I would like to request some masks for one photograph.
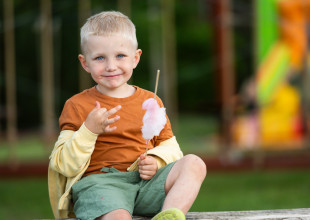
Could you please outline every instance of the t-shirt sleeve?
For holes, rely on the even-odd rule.
[[[63,110],[59,119],[59,126],[61,130],[71,130],[76,131],[80,128],[83,123],[83,121],[76,107],[73,102],[69,99],[70,100],[67,100],[64,106]]]
[[[158,146],[160,143],[173,137],[174,135],[172,131],[171,124],[169,119],[167,115],[166,113],[166,115],[167,121],[165,126],[161,132],[159,136],[154,138],[155,144],[154,146]],[[159,98],[157,98],[158,103],[160,107],[164,107],[162,100]]]

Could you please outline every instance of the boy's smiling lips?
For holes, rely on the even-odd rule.
[[[113,75],[106,75],[103,77],[111,78],[116,77],[121,75],[123,74],[115,74]]]

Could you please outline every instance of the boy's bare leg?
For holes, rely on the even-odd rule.
[[[132,220],[132,218],[130,214],[127,210],[121,209],[117,209],[97,218],[95,219],[98,220],[121,220],[119,219],[124,220]]]
[[[205,177],[207,172],[205,163],[198,157],[194,155],[187,155],[175,163],[167,177],[165,185],[166,197],[162,210],[165,210],[171,208],[177,208],[183,211],[184,214],[186,214],[194,202],[197,196],[200,189],[202,183]]]

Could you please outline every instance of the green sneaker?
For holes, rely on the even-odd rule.
[[[176,208],[173,208],[162,211],[152,218],[152,220],[186,220],[184,213],[180,210]]]

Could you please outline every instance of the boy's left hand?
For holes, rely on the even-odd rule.
[[[156,174],[158,169],[157,164],[157,162],[155,158],[151,156],[145,156],[143,153],[141,156],[140,154],[140,159],[141,159],[138,164],[139,165],[139,169],[140,177],[145,180],[149,180]]]

